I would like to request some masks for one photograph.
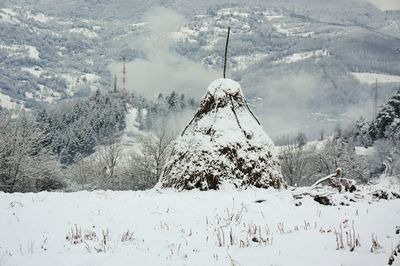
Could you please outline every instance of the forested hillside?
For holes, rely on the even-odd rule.
[[[338,123],[350,123],[361,114],[372,114],[369,82],[361,78],[368,74],[374,81],[377,77],[380,86],[379,103],[383,103],[391,95],[399,80],[400,71],[398,63],[400,59],[399,32],[400,15],[398,11],[381,11],[367,2],[339,0],[340,4],[308,0],[301,4],[297,1],[251,1],[252,4],[244,5],[238,1],[206,1],[193,5],[183,1],[136,3],[117,0],[109,2],[98,1],[70,2],[61,4],[43,0],[34,2],[24,1],[5,1],[0,12],[1,37],[0,50],[1,66],[0,81],[1,105],[40,109],[49,102],[90,95],[99,88],[105,90],[111,88],[116,73],[118,86],[122,88],[122,58],[127,62],[127,89],[155,99],[159,93],[170,94],[172,90],[181,91],[197,99],[202,96],[204,87],[220,73],[226,28],[230,25],[232,33],[228,64],[228,74],[246,87],[246,94],[267,130],[275,138],[281,134],[296,133],[299,128],[315,138],[320,129],[333,130]],[[376,74],[392,75],[390,80]],[[158,24],[166,19],[174,23]],[[140,68],[147,73],[139,76]],[[162,70],[171,74],[164,76]]]
[[[77,183],[93,188],[100,185],[111,188],[122,188],[121,184],[107,183],[115,178],[116,173],[103,172],[103,168],[107,168],[108,159],[117,161],[121,158],[107,158],[103,156],[95,167],[97,172],[92,171],[87,173],[96,184],[75,180],[78,173],[74,171],[78,167],[82,176],[83,164],[94,166],[92,162],[85,164],[85,160],[92,160],[91,156],[101,154],[103,149],[112,149],[115,144],[121,151],[123,143],[121,139],[137,142],[141,139],[141,134],[153,134],[145,132],[157,132],[160,128],[159,123],[182,112],[193,110],[196,104],[194,99],[186,99],[184,94],[177,95],[176,91],[165,97],[161,93],[156,102],[146,100],[138,95],[115,92],[103,93],[96,91],[93,96],[73,100],[36,112],[28,112],[24,110],[14,113],[4,110],[0,111],[0,142],[2,147],[0,151],[1,164],[0,169],[0,190],[9,192],[18,191],[35,191],[59,189],[70,189]],[[140,169],[129,173],[131,177],[130,185],[124,189],[130,188],[138,182]],[[153,180],[144,184],[145,188],[157,181],[151,171],[141,178],[152,178]],[[137,130],[133,132],[128,130],[127,122]],[[152,158],[141,158],[145,162],[151,164]],[[155,145],[156,139],[150,139],[148,145]],[[134,118],[126,114],[135,112]],[[105,178],[105,182],[101,184],[100,178]]]

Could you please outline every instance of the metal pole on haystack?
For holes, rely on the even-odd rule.
[[[227,55],[228,45],[229,41],[230,31],[230,27],[228,27],[228,31],[227,36],[225,49],[224,62],[223,78],[225,79],[226,77],[226,71]]]

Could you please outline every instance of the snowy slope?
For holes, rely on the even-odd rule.
[[[357,80],[362,83],[373,84],[376,82],[381,83],[400,83],[400,76],[394,75],[383,74],[373,73],[360,73],[354,72],[352,73]]]
[[[0,7],[0,52],[1,62],[0,81],[3,93],[16,100],[24,101],[33,109],[40,108],[47,102],[60,101],[64,98],[84,96],[97,88],[107,90],[112,88],[113,75],[109,71],[108,65],[117,63],[116,72],[121,83],[122,57],[126,56],[128,61],[143,60],[156,67],[161,63],[152,59],[152,54],[156,53],[147,47],[152,21],[164,21],[162,13],[158,14],[153,8],[161,5],[174,11],[182,23],[160,38],[160,48],[168,46],[172,57],[196,64],[203,64],[219,72],[223,64],[223,52],[227,27],[231,27],[232,38],[229,45],[228,74],[246,86],[246,94],[250,97],[260,97],[263,107],[256,110],[268,131],[280,131],[276,135],[307,129],[307,134],[340,122],[347,123],[348,114],[359,114],[364,108],[365,99],[369,96],[368,83],[356,83],[356,78],[351,76],[351,72],[366,72],[399,75],[398,29],[399,15],[382,12],[372,6],[354,1],[338,0],[341,2],[307,0],[257,1],[244,2],[228,0],[200,1],[188,4],[180,0],[169,1],[153,0],[144,2],[114,0],[105,9],[103,1],[76,1],[60,4],[51,1],[7,0]],[[292,95],[305,88],[314,89],[309,93],[302,93],[299,97],[299,106],[294,106],[298,117],[287,115],[269,101],[273,98],[277,106],[289,105],[273,94],[277,90]],[[163,91],[168,85],[153,83],[136,86],[135,71],[128,70],[128,86],[144,94],[148,91]],[[175,75],[165,81],[183,92],[196,94],[189,96],[199,97],[192,89],[192,84],[175,85]],[[77,82],[86,72],[100,77],[95,81]],[[335,116],[335,122],[314,118],[316,112],[330,118]],[[60,97],[48,95],[41,91],[52,91],[60,93]],[[291,126],[281,127],[273,121],[284,121]],[[297,81],[297,76],[301,77],[308,76],[305,82]],[[41,71],[27,71],[40,65]],[[175,64],[168,64],[168,69],[174,69]],[[267,91],[264,84],[270,84]],[[333,101],[340,98],[340,104]],[[302,102],[313,103],[305,106]],[[194,78],[202,78],[196,74]]]
[[[227,190],[203,192],[195,191],[177,193],[169,190],[136,192],[122,192],[102,191],[69,193],[7,194],[0,192],[0,265],[114,265],[242,265],[333,266],[386,265],[392,248],[399,242],[399,235],[395,235],[395,227],[400,221],[400,200],[382,201],[361,200],[348,206],[323,206],[309,198],[303,198],[301,206],[296,206],[290,191],[249,189],[244,191]],[[352,231],[354,222],[354,232],[362,245],[351,252],[346,244],[346,232]],[[333,231],[343,229],[345,249],[336,250],[336,238]],[[376,237],[382,248],[371,254],[372,236]],[[71,239],[71,235],[76,235],[76,228],[81,231],[82,239],[78,237]],[[254,202],[261,199],[266,201],[259,203]],[[399,259],[394,265],[400,265]],[[103,243],[103,232],[106,237]]]
[[[322,50],[309,51],[307,52],[295,53],[291,55],[287,56],[280,60],[278,60],[272,63],[294,63],[303,60],[311,58],[316,58],[316,59],[320,58],[324,56],[329,56],[329,54],[327,50],[325,49],[320,49]]]
[[[19,109],[21,106],[21,105],[13,101],[11,97],[0,92],[0,107],[11,110],[15,109]]]

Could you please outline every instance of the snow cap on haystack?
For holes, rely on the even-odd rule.
[[[202,100],[198,109],[193,118],[179,137],[175,140],[171,158],[167,163],[160,178],[160,186],[165,187],[173,187],[179,189],[192,189],[197,188],[201,190],[217,189],[223,184],[228,182],[238,187],[244,187],[253,186],[263,188],[273,187],[278,188],[286,187],[286,183],[282,177],[278,160],[273,147],[273,143],[267,135],[256,117],[249,108],[241,90],[240,84],[230,79],[217,79],[210,84],[206,93]]]

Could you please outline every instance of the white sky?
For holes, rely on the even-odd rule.
[[[366,1],[370,2],[382,10],[400,10],[400,0],[368,0]]]

